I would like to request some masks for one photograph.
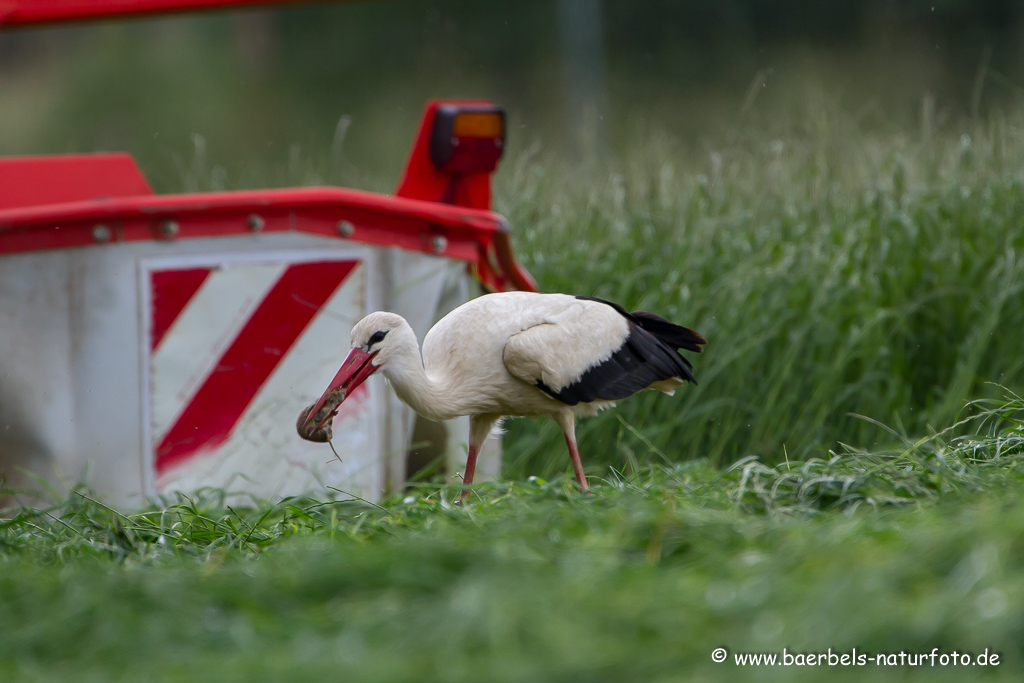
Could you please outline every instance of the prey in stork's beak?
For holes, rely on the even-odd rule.
[[[301,413],[297,426],[299,434],[304,439],[318,442],[330,440],[330,422],[336,415],[341,405],[351,392],[380,368],[371,362],[378,352],[368,353],[359,348],[353,348],[326,390],[316,402]]]

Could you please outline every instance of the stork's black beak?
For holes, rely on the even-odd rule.
[[[319,430],[336,415],[338,408],[351,392],[380,368],[371,362],[378,352],[368,353],[358,348],[353,348],[336,375],[326,390],[311,408],[303,425],[307,425],[326,405],[331,409],[316,425],[315,429]]]

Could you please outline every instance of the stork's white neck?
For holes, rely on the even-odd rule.
[[[462,413],[452,411],[458,402],[447,384],[429,376],[425,371],[418,345],[414,338],[411,344],[404,344],[393,352],[381,369],[381,373],[389,380],[399,398],[420,415],[430,420],[439,421],[452,419]]]

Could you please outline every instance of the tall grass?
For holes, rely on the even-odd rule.
[[[1018,331],[1024,328],[1021,273],[1024,266],[1024,120],[1007,116],[940,127],[927,120],[919,133],[863,129],[857,119],[820,103],[783,123],[732,128],[704,148],[684,148],[658,133],[643,137],[626,159],[566,165],[537,154],[521,156],[506,173],[495,195],[514,227],[518,254],[546,290],[594,295],[655,312],[698,330],[710,340],[704,356],[693,358],[700,387],[683,387],[674,398],[643,394],[580,426],[583,459],[595,468],[705,458],[722,465],[752,455],[767,463],[824,456],[841,443],[869,449],[887,446],[894,438],[862,415],[912,437],[928,433],[930,426],[948,424],[969,399],[993,395],[986,381],[1020,388],[1024,370]],[[565,468],[554,426],[512,422],[506,444],[508,475],[548,474]]]

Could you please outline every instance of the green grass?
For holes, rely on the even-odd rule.
[[[690,325],[709,338],[707,353],[694,359],[700,387],[684,387],[676,397],[636,396],[578,428],[585,462],[596,483],[592,497],[574,490],[558,430],[546,420],[510,422],[503,481],[479,486],[473,505],[454,507],[459,488],[427,483],[381,503],[295,499],[228,506],[221,490],[161,501],[142,511],[114,511],[82,490],[45,505],[0,511],[0,681],[75,681],[774,680],[966,680],[981,669],[742,669],[710,661],[710,650],[759,651],[998,651],[1003,664],[982,672],[987,680],[1019,680],[1024,669],[1024,472],[1021,333],[1024,231],[1024,120],[1013,114],[940,126],[924,107],[920,131],[873,128],[812,98],[804,111],[771,124],[744,121],[690,148],[665,135],[643,133],[626,157],[567,164],[542,151],[513,153],[496,182],[497,208],[511,218],[518,253],[546,290],[598,295]],[[182,168],[182,183],[201,190],[216,184],[218,160],[199,146]],[[281,182],[319,182],[315,164],[296,160]]]
[[[384,192],[393,187],[426,96],[485,94],[510,106],[510,149],[495,180],[496,208],[509,217],[518,254],[545,290],[595,295],[664,315],[703,332],[710,344],[694,361],[699,384],[670,397],[642,394],[580,425],[578,434],[595,495],[575,491],[558,429],[547,420],[509,422],[503,481],[478,486],[471,506],[453,506],[459,487],[427,483],[380,502],[300,499],[240,503],[216,489],[159,501],[140,511],[111,509],[84,490],[31,506],[0,509],[0,681],[453,681],[1020,680],[1024,669],[1024,363],[1019,336],[1024,326],[1024,121],[1018,88],[983,58],[966,107],[937,75],[931,43],[918,57],[913,36],[860,57],[846,47],[739,59],[741,40],[682,60],[711,85],[640,75],[651,66],[610,63],[609,150],[574,163],[564,160],[559,77],[551,24],[529,20],[547,4],[513,16],[516,54],[539,56],[533,66],[509,63],[510,43],[486,41],[476,50],[480,19],[439,30],[448,10],[418,5],[396,26],[392,6],[353,4],[338,28],[314,7],[281,20],[280,66],[247,62],[228,17],[48,31],[54,67],[14,68],[1,100],[9,152],[130,150],[161,192],[338,182]],[[998,668],[749,668],[711,662],[710,652],[723,645],[732,652],[866,652],[997,651]],[[352,116],[346,137],[337,133],[341,115]],[[334,35],[323,52],[314,37]],[[923,96],[918,118],[906,109]]]
[[[772,126],[754,123],[727,131],[702,149],[682,147],[671,138],[652,134],[638,141],[634,154],[622,162],[589,162],[573,168],[524,156],[507,168],[497,191],[498,205],[514,226],[518,254],[545,290],[594,295],[662,315],[700,331],[709,341],[704,355],[693,357],[700,387],[684,387],[674,399],[650,393],[621,402],[618,409],[582,423],[579,432],[584,460],[599,468],[649,462],[652,448],[673,463],[701,457],[723,466],[752,454],[769,463],[823,456],[839,442],[870,449],[887,447],[893,437],[870,421],[878,421],[911,438],[949,423],[968,400],[997,394],[988,381],[1019,388],[1024,380],[1024,361],[1016,332],[1024,327],[1024,256],[1024,144],[1018,119],[1007,115],[916,133],[866,129],[850,115],[812,102],[804,111]],[[555,425],[512,422],[505,469],[511,476],[548,475],[565,468]],[[644,436],[637,438],[623,421]]]
[[[484,484],[468,507],[453,506],[458,488],[424,484],[379,506],[357,501],[290,500],[235,509],[216,491],[130,514],[119,513],[80,492],[50,508],[19,508],[0,513],[0,669],[18,681],[335,680],[373,681],[476,680],[822,680],[969,679],[962,669],[747,669],[710,662],[710,652],[721,645],[734,652],[857,650],[864,652],[996,651],[1003,661],[986,679],[1018,680],[1024,665],[1024,429],[1024,401],[1014,399],[978,407],[971,421],[892,451],[843,452],[826,461],[791,462],[773,467],[747,459],[723,471],[702,462],[646,467],[597,482],[592,496],[579,494],[568,478]]]

